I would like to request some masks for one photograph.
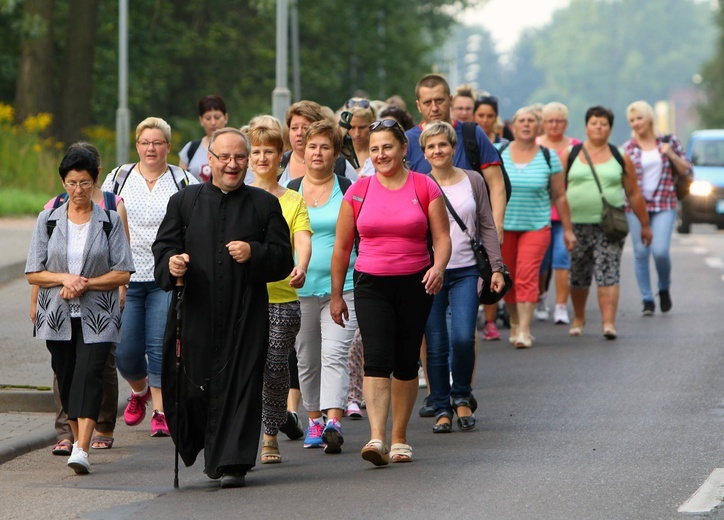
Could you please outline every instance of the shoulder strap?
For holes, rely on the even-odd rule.
[[[585,157],[592,172],[601,197],[601,199],[604,205],[608,203],[604,195],[601,184],[596,171],[592,160],[585,147],[580,147]]]
[[[187,150],[188,161],[189,165],[195,154],[199,148],[202,141],[202,139],[199,139],[191,141],[188,151]]]
[[[173,179],[178,191],[182,190],[184,188],[189,185],[188,177],[186,171],[177,166],[168,165],[172,175]]]
[[[103,191],[104,205],[106,210],[110,210],[117,211],[116,195],[111,192]]]
[[[552,173],[551,159],[550,150],[546,147],[539,145],[540,148],[549,169]]]
[[[52,208],[56,209],[66,202],[68,199],[68,194],[69,193],[65,192],[60,194],[55,198]]]
[[[116,171],[116,173],[113,180],[114,180],[112,190],[114,194],[119,195],[124,186],[129,174],[135,167],[137,163],[129,163],[119,167]]]
[[[506,141],[497,149],[498,153],[501,157],[502,159],[502,154],[506,148],[510,145],[510,141]]]
[[[451,203],[445,194],[442,188],[437,180],[430,173],[429,175],[436,184],[437,184],[440,189],[443,199],[448,211],[453,218],[464,233],[472,240],[472,238],[469,234],[466,226],[453,207]]]
[[[426,179],[425,180],[426,175],[420,174],[414,172],[410,172],[410,175],[413,175],[413,180],[416,196],[419,202],[423,212],[426,218],[428,218],[429,201],[430,202]]]
[[[582,148],[582,142],[577,144],[572,146],[572,147],[567,160],[566,175],[567,176],[570,169],[575,159],[580,152]]]
[[[359,215],[367,193],[372,176],[370,176],[359,178],[355,185],[355,191],[352,198],[352,204],[355,223],[357,220]]]
[[[52,220],[49,218],[46,222],[46,231],[49,239],[50,239],[57,224],[57,220]],[[53,212],[52,212],[47,216],[50,217],[51,216]]]
[[[340,155],[337,159],[334,166],[334,173],[340,177],[346,178],[346,165],[347,161],[344,157]]]
[[[480,154],[480,149],[477,142],[476,133],[477,123],[471,122],[462,122],[462,133],[465,151],[468,161],[471,165],[471,169],[480,173],[481,173]]]
[[[291,157],[292,151],[288,151],[283,153],[282,158],[280,162],[280,170],[284,170],[289,162]]]
[[[301,187],[302,177],[298,177],[298,178],[293,179],[287,183],[287,188],[299,192]]]
[[[105,212],[108,220],[103,222],[103,230],[108,240],[113,227],[113,224],[111,218],[110,209],[107,208],[104,210]],[[108,192],[103,192],[106,193]]]
[[[616,146],[610,143],[609,142],[609,146],[611,153],[616,160],[618,162],[622,169],[622,174],[625,174],[626,167],[625,165],[625,161],[620,152]]]

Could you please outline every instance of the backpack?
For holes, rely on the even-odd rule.
[[[575,159],[580,152],[583,145],[584,144],[580,143],[573,146],[568,157],[567,163],[566,174],[566,183],[567,181],[568,171],[569,171]],[[620,165],[622,169],[623,173],[625,173],[625,163],[624,159],[615,145],[608,143],[608,145],[612,155]]]
[[[107,210],[117,211],[116,196],[111,192],[103,191],[104,205]],[[68,198],[68,193],[64,192],[56,197],[53,203],[52,209],[56,209],[66,202],[67,202]]]
[[[346,164],[347,160],[341,155],[335,161],[334,169],[334,173],[340,177],[346,178]],[[280,168],[281,172],[276,178],[280,178],[284,170],[289,162],[291,157],[292,151],[288,151],[283,154],[280,164]],[[298,192],[298,188],[294,190]]]
[[[118,168],[114,177],[113,178],[114,183],[113,184],[112,191],[115,195],[119,195],[125,184],[130,173],[135,167],[137,163],[129,163]],[[172,174],[173,179],[176,186],[179,191],[189,185],[187,173],[182,169],[176,166],[169,165],[168,167]]]
[[[550,149],[541,145],[538,145],[541,151],[547,164],[549,169],[552,172]],[[502,162],[502,154],[505,149],[510,145],[510,142],[506,142],[499,148],[498,152],[501,157]]]
[[[188,160],[188,164],[190,164],[192,160],[200,146],[202,141],[202,139],[199,139],[191,141],[187,152]]]
[[[106,235],[107,239],[109,239],[110,234],[113,228],[113,224],[111,220],[110,211],[108,208],[104,209],[107,216],[108,220],[103,222],[103,230]],[[46,230],[49,240],[52,235],[57,223],[57,220],[48,220],[46,223]],[[59,197],[56,197],[56,202]]]
[[[476,134],[478,126],[476,122],[462,122],[462,132],[464,148],[466,156],[471,165],[471,169],[482,174],[480,159],[480,149],[476,138]],[[502,160],[501,153],[503,151],[498,151],[500,162],[500,166],[504,181],[506,196],[506,202],[510,200],[511,193],[512,189],[509,177]],[[488,188],[488,195],[490,198],[490,191]]]
[[[338,175],[338,179],[340,188],[343,194],[347,191],[352,184],[351,180],[343,176]],[[301,186],[302,178],[304,177],[299,177],[292,180],[287,183],[287,188],[299,192]]]

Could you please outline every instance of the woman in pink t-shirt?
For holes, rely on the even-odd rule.
[[[360,239],[354,275],[354,301],[364,347],[364,378],[363,389],[370,423],[371,439],[361,451],[362,457],[377,466],[412,461],[412,450],[408,443],[406,430],[417,394],[417,379],[420,345],[434,296],[441,288],[445,269],[451,254],[451,245],[447,215],[439,187],[428,177],[408,170],[403,163],[408,144],[403,128],[393,120],[382,120],[370,125],[370,156],[376,171],[373,176],[362,178],[346,192],[339,214],[331,268],[332,286],[330,312],[334,321],[342,327],[347,308],[342,296],[344,280],[356,232]],[[386,425],[391,402],[393,413],[390,451],[386,445]],[[430,259],[428,238],[431,234],[435,260]]]

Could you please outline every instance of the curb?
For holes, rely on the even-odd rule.
[[[25,413],[55,413],[54,395],[52,391],[33,390],[0,390],[0,413],[14,412]]]
[[[23,276],[26,263],[25,261],[21,261],[0,267],[0,283],[8,282],[14,280]]]
[[[56,438],[56,433],[54,429],[49,429],[47,432],[32,434],[20,441],[14,441],[12,445],[8,445],[0,446],[0,465],[20,456],[31,452],[35,450],[44,448],[52,444]]]

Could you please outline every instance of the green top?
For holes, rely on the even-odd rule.
[[[602,203],[600,193],[597,187],[593,174],[589,165],[581,162],[580,154],[575,159],[568,173],[566,194],[570,210],[572,224],[600,224],[601,220]],[[594,164],[606,199],[613,206],[620,207],[624,206],[623,173],[622,168],[615,158],[611,157],[606,163]]]

